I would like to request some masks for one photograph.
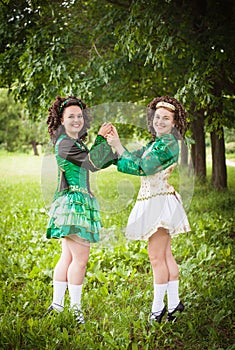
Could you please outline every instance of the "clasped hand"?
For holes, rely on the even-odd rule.
[[[120,141],[118,133],[116,128],[110,122],[108,123],[105,122],[101,127],[98,133],[100,135],[101,135],[107,139],[107,143],[111,146],[115,147],[119,145],[120,145]]]

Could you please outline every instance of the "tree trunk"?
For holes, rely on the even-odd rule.
[[[191,123],[192,136],[195,141],[195,144],[192,144],[191,152],[193,165],[194,169],[194,172],[197,177],[203,179],[206,177],[206,153],[205,142],[204,121],[204,116],[202,111],[200,112],[194,112],[197,116],[196,120],[193,120]]]
[[[36,141],[32,141],[31,143],[33,150],[35,156],[39,156],[38,150],[37,147],[37,142]]]
[[[188,166],[188,148],[183,139],[181,142],[181,165],[184,166]]]
[[[219,190],[226,189],[227,187],[227,173],[225,156],[225,152],[224,133],[222,126],[221,128],[211,132],[210,134],[211,138],[212,163],[212,177],[211,181],[213,186],[214,187]]]

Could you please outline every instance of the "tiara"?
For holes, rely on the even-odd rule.
[[[165,107],[170,109],[174,111],[176,110],[176,107],[173,105],[169,103],[162,101],[161,101],[157,103],[156,108],[157,109],[159,107]]]
[[[67,99],[61,103],[60,108],[60,113],[62,112],[67,103],[71,103],[71,105],[77,105],[83,110],[84,107],[83,106],[81,100],[74,98],[69,98]]]

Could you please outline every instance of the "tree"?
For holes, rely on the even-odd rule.
[[[165,87],[164,80],[170,85],[172,90],[185,104],[190,113],[191,124],[194,132],[195,144],[193,148],[198,150],[194,154],[196,174],[201,176],[206,174],[205,159],[205,145],[203,119],[209,127],[212,133],[212,160],[216,159],[215,154],[220,154],[219,161],[213,166],[212,183],[217,189],[226,188],[226,169],[224,153],[223,126],[227,125],[226,109],[231,101],[227,96],[234,96],[234,86],[235,75],[233,67],[234,47],[234,31],[235,5],[231,0],[215,2],[195,0],[189,3],[182,1],[173,1],[161,2],[161,8],[158,2],[133,1],[129,8],[129,16],[118,26],[118,48],[129,57],[130,62],[136,62],[141,55],[146,67],[145,73],[154,75],[157,70],[156,83],[158,83],[157,77],[162,76],[164,79],[160,91],[169,91],[169,87]],[[148,69],[150,63],[151,69]]]
[[[204,121],[206,129],[214,133],[213,138],[221,138],[221,142],[212,142],[212,159],[216,159],[213,152],[223,154],[223,127],[228,125],[227,112],[233,103],[235,73],[233,68],[234,48],[234,2],[230,0],[207,1],[197,0],[187,2],[183,0],[147,1],[143,0],[81,1],[72,0],[63,2],[49,1],[33,1],[25,0],[18,3],[10,0],[0,3],[1,52],[0,56],[1,82],[2,86],[9,87],[20,100],[25,102],[32,116],[40,118],[56,95],[74,93],[81,96],[92,105],[110,101],[131,101],[146,105],[156,95],[173,95],[181,100],[189,112],[189,120],[195,129],[199,120]],[[226,188],[226,179],[217,176],[216,172],[226,177],[225,163],[222,159],[213,169],[212,178],[219,178],[213,185],[218,188]],[[199,133],[194,131],[195,143],[195,155],[199,160],[200,152],[199,147],[203,147],[203,140],[198,140]],[[202,158],[200,165],[195,162],[196,175],[205,175],[206,165]],[[230,125],[235,125],[234,115],[230,114]]]
[[[204,115],[203,111],[198,111],[193,114],[194,118],[191,122],[192,138],[197,141],[191,146],[191,150],[193,166],[197,175],[197,177],[201,179],[201,180],[205,180],[206,176],[206,153],[205,136],[204,119]]]
[[[1,147],[11,152],[17,150],[18,145],[20,123],[23,107],[21,106],[17,106],[14,101],[12,97],[7,96],[7,91],[1,89],[0,92],[0,143]]]
[[[8,88],[12,91],[16,98],[25,103],[31,114],[34,118],[39,117],[42,111],[45,111],[53,98],[58,94],[70,94],[73,86],[73,82],[79,80],[80,72],[77,66],[78,61],[80,70],[84,61],[84,56],[88,56],[87,50],[83,49],[82,54],[79,54],[79,45],[72,45],[79,40],[81,37],[72,29],[75,21],[73,12],[76,13],[77,28],[82,27],[82,20],[81,7],[73,5],[74,1],[66,1],[62,2],[52,1],[28,1],[26,0],[18,2],[10,1],[0,4],[0,10],[1,22],[0,26],[1,36],[1,53],[0,57],[1,77],[1,85]],[[72,56],[76,48],[77,50],[76,55]]]
[[[0,89],[0,147],[10,152],[19,151],[17,150],[26,151],[33,148],[34,155],[39,155],[37,147],[39,144],[43,145],[47,143],[47,136],[46,119],[41,122],[39,121],[33,121],[29,116],[23,105],[15,102],[12,96],[8,94],[6,89]]]

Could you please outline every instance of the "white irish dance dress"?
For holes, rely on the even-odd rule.
[[[177,164],[179,152],[178,142],[172,134],[167,134],[155,139],[155,142],[151,142],[141,149],[134,152],[125,151],[117,163],[118,171],[134,175],[141,176],[141,185],[136,202],[130,214],[126,229],[126,238],[134,240],[146,240],[152,235],[161,227],[166,228],[171,236],[176,234],[190,231],[190,226],[180,196],[168,182],[170,174]]]

